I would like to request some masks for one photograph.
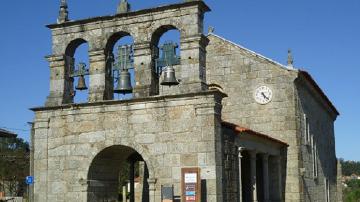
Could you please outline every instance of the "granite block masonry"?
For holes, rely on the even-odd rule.
[[[175,198],[181,198],[183,193],[181,170],[185,168],[200,168],[202,201],[213,202],[258,201],[337,201],[342,198],[337,177],[342,174],[335,155],[334,122],[339,114],[334,106],[307,72],[285,66],[212,33],[207,35],[203,33],[204,15],[211,9],[202,1],[189,1],[131,12],[129,1],[120,1],[118,12],[114,15],[90,18],[76,21],[69,20],[66,1],[62,1],[58,23],[46,26],[52,31],[52,54],[46,57],[50,66],[50,91],[44,106],[31,109],[35,112],[34,127],[34,201],[68,202],[117,201],[122,187],[118,180],[124,164],[129,165],[129,198],[131,202],[140,201],[161,202],[163,184],[173,186]],[[117,40],[130,35],[133,39],[134,90],[131,99],[119,100],[114,99],[114,81],[110,59]],[[173,66],[180,84],[172,87],[161,86],[161,77],[156,73],[155,64],[159,56],[160,38],[168,30],[178,30],[180,34],[180,65]],[[89,83],[88,100],[84,103],[74,103],[74,80],[71,76],[76,48],[85,43],[89,44]],[[272,97],[267,104],[259,104],[254,97],[255,90],[262,86],[271,89]],[[141,162],[141,173],[135,173],[136,162]],[[141,189],[135,187],[135,178],[140,185]]]

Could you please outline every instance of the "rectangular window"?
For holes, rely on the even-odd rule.
[[[303,122],[304,124],[304,139],[305,145],[310,145],[310,125],[309,120],[306,114],[304,114]]]
[[[311,141],[312,139],[311,144],[312,150],[313,166],[313,175],[314,179],[317,179],[318,175],[318,161],[317,152],[317,148],[314,138],[314,136],[312,136]]]
[[[329,181],[326,177],[324,180],[325,195],[325,202],[330,202],[330,186]]]

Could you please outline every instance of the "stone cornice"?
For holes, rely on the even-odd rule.
[[[57,110],[61,109],[78,108],[90,106],[98,106],[109,105],[126,104],[137,103],[153,101],[161,101],[161,100],[165,101],[169,99],[184,98],[188,98],[202,96],[214,95],[214,97],[222,98],[227,97],[227,95],[217,90],[211,90],[207,91],[193,93],[183,94],[170,95],[162,96],[153,96],[140,98],[136,98],[127,100],[112,100],[96,102],[82,103],[74,103],[61,105],[57,106],[43,107],[37,107],[31,108],[29,109],[35,112],[42,111]]]
[[[172,9],[176,9],[194,6],[199,6],[199,7],[202,12],[207,12],[212,10],[202,1],[191,1],[193,2],[188,2],[161,6],[153,8],[146,9],[130,12],[113,15],[96,17],[74,21],[68,21],[63,23],[46,25],[47,28],[53,29],[72,26],[75,25],[82,25],[88,23],[96,22],[101,21],[106,21],[124,17],[131,17],[145,14],[150,13],[160,12]]]

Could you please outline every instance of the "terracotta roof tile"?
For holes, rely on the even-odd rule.
[[[248,128],[242,127],[232,123],[226,122],[222,122],[222,125],[227,128],[230,129],[234,130],[235,132],[242,133],[246,133],[262,138],[269,140],[273,142],[279,143],[286,146],[290,146],[288,144],[282,141],[269,136],[255,131]]]

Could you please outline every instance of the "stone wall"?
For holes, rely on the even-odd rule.
[[[177,69],[177,75],[181,80],[181,84],[177,87],[172,89],[172,94],[177,93],[185,93],[206,90],[205,63],[206,59],[205,50],[208,40],[203,34],[203,21],[204,13],[210,10],[205,3],[198,1],[194,1],[148,9],[110,16],[99,17],[82,20],[74,21],[58,24],[48,25],[52,32],[52,54],[47,57],[50,64],[50,92],[46,104],[48,106],[55,106],[74,102],[72,96],[73,82],[69,77],[69,73],[72,68],[68,61],[72,60],[77,47],[84,43],[88,43],[89,47],[90,71],[89,102],[95,102],[105,100],[111,100],[113,95],[109,65],[107,64],[107,60],[112,53],[115,43],[124,36],[132,36],[134,43],[134,62],[135,76],[134,97],[145,97],[155,95],[159,95],[159,80],[155,73],[155,57],[154,50],[158,43],[160,38],[166,31],[177,29],[180,33],[181,64]]]
[[[324,201],[325,196],[324,175],[328,177],[330,184],[330,199],[334,200],[336,192],[336,162],[334,132],[334,122],[337,116],[331,106],[327,105],[318,89],[311,83],[299,82],[301,71],[286,68],[282,65],[211,33],[208,37],[210,41],[207,50],[207,79],[209,84],[219,84],[228,96],[223,103],[223,120],[264,133],[289,144],[287,160],[286,180],[285,201],[292,201]],[[304,125],[303,121],[304,113],[309,114],[311,132],[318,147],[319,177],[314,181],[312,167],[312,156],[311,152],[304,142]],[[254,99],[254,92],[256,88],[263,85],[270,87],[273,92],[273,101],[266,105],[258,105]]]
[[[334,122],[337,116],[331,111],[329,111],[329,107],[324,105],[317,97],[318,95],[308,81],[301,77],[299,77],[295,83],[296,85],[298,112],[299,133],[301,137],[300,143],[301,143],[300,167],[304,169],[303,179],[304,201],[325,201],[326,194],[325,191],[325,177],[330,181],[330,201],[336,201],[337,185],[337,161],[335,151]],[[307,143],[306,138],[306,132],[304,114],[306,114],[310,128],[309,130],[312,141]],[[313,166],[317,161],[317,171],[314,171]],[[318,149],[314,154],[313,146]],[[316,155],[316,159],[314,162],[313,155]],[[316,177],[314,172],[318,173]]]
[[[266,134],[283,141],[289,144],[287,159],[287,172],[283,179],[286,179],[286,201],[300,201],[299,158],[299,145],[297,133],[297,123],[295,99],[295,88],[293,82],[297,76],[297,72],[290,70],[284,68],[272,61],[257,55],[252,52],[212,34],[208,36],[210,41],[207,50],[207,79],[209,84],[216,84],[220,85],[228,96],[223,102],[223,120],[229,122]],[[260,105],[255,102],[254,97],[255,88],[266,85],[272,89],[273,93],[273,101],[266,105]]]
[[[222,201],[221,138],[221,100],[224,95],[215,91],[202,93],[131,100],[125,101],[112,101],[89,104],[73,105],[65,105],[60,107],[32,109],[36,111],[34,140],[35,146],[34,156],[35,162],[35,201],[49,201],[53,202],[62,201],[86,201],[87,182],[88,170],[95,156],[106,148],[115,145],[129,146],[141,154],[147,164],[150,179],[155,182],[155,197],[149,201],[160,201],[160,188],[162,184],[175,184],[175,195],[181,195],[180,183],[181,173],[181,168],[188,167],[201,167],[201,178],[206,181],[206,192],[207,201]]]

